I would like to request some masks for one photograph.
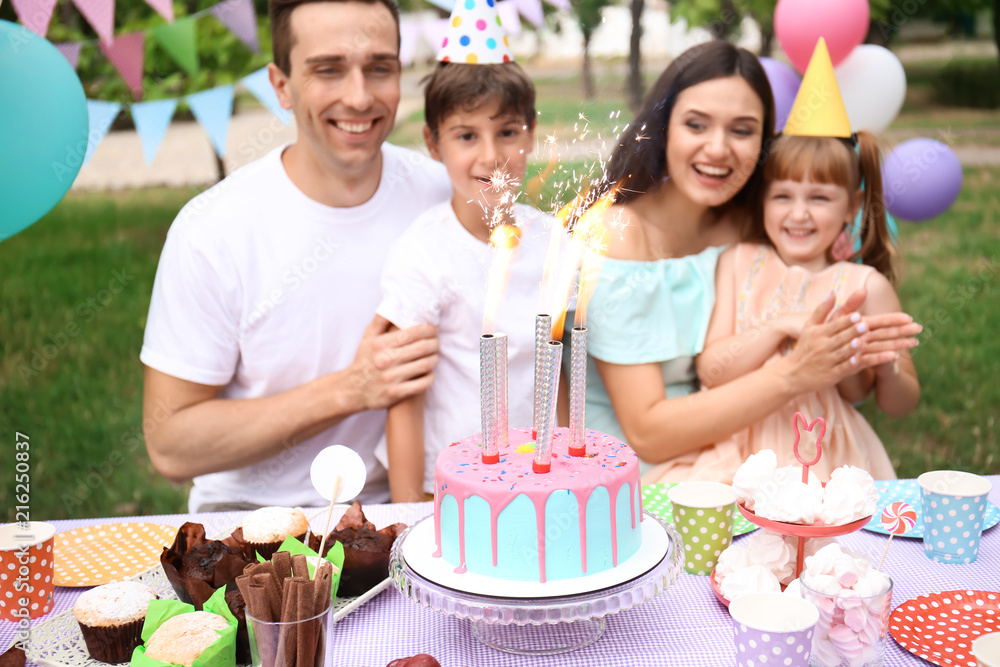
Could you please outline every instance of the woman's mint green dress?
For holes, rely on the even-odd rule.
[[[630,365],[656,362],[661,363],[667,398],[681,397],[694,391],[698,383],[693,360],[703,349],[715,298],[715,269],[722,247],[710,247],[699,254],[655,261],[637,261],[606,259],[588,309],[588,361],[586,422],[588,428],[604,432],[626,441],[594,363],[594,358],[613,364]]]

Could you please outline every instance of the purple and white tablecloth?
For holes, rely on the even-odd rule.
[[[574,652],[555,656],[522,657],[496,651],[479,643],[472,634],[469,621],[457,619],[417,605],[390,588],[330,628],[327,665],[339,667],[384,667],[393,659],[425,652],[436,657],[443,667],[643,666],[718,667],[735,664],[731,618],[713,596],[708,578],[682,573],[676,583],[663,594],[637,607],[608,617],[606,633],[594,644]],[[943,590],[968,589],[1000,591],[1000,525],[985,532],[977,562],[967,565],[938,564],[925,557],[921,540],[895,538],[883,569],[894,579],[893,607],[920,595]],[[397,521],[411,523],[433,512],[431,503],[365,506],[365,515],[379,527]],[[142,521],[179,526],[189,519],[203,523],[210,536],[236,527],[243,513],[226,513],[140,517]],[[846,547],[866,553],[877,563],[888,538],[864,530],[838,538]],[[890,637],[884,664],[888,666],[930,664],[904,651]],[[56,587],[54,615],[68,609],[84,589]],[[59,531],[82,526],[127,521],[123,518],[53,521]],[[0,647],[7,648],[13,640],[15,625],[0,621]],[[991,501],[1000,506],[1000,476],[992,476]]]

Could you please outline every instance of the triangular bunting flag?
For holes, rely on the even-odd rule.
[[[829,52],[824,38],[821,37],[818,41],[802,81],[783,131],[784,135],[851,138],[852,134],[851,125],[842,99]]]
[[[570,0],[547,0],[548,4],[549,4],[561,10],[571,10],[571,5]]]
[[[82,44],[78,42],[67,42],[65,43],[55,43],[54,45],[69,62],[74,69],[76,68],[78,62]]]
[[[153,161],[176,108],[178,102],[176,98],[135,103],[130,107],[136,130],[140,138],[146,163],[148,166]]]
[[[520,20],[520,15],[516,3],[512,0],[508,0],[497,4],[497,8],[503,29],[510,35],[515,36],[520,35],[522,28]]]
[[[224,159],[226,150],[226,141],[229,122],[232,114],[233,100],[233,85],[225,85],[186,96],[186,100],[196,118],[208,135],[219,157]]]
[[[176,63],[192,76],[197,74],[199,66],[197,51],[195,18],[191,17],[186,17],[171,23],[161,24],[149,30],[151,34]]]
[[[23,26],[42,37],[46,35],[53,11],[56,5],[56,0],[12,0],[13,8]]]
[[[509,2],[515,2],[520,14],[537,28],[542,28],[544,24],[544,12],[540,0],[506,0]]]
[[[449,19],[440,19],[425,22],[420,25],[420,30],[424,37],[431,46],[435,53],[440,49],[448,32],[449,24]]]
[[[403,66],[409,66],[413,62],[418,41],[419,30],[416,24],[410,21],[404,20],[400,22],[400,31],[401,37],[399,58]]]
[[[144,49],[145,31],[139,31],[118,36],[109,44],[101,43],[100,47],[102,51],[115,67],[128,85],[136,99],[142,99],[142,84],[144,60]]]
[[[145,0],[147,4],[161,15],[169,23],[175,22],[174,15],[173,0]]]
[[[73,3],[98,35],[102,42],[109,43],[113,40],[115,0],[73,0]]]
[[[289,124],[292,115],[290,111],[282,108],[268,76],[267,68],[266,66],[241,79],[245,87],[273,114],[285,125]]]
[[[87,149],[84,157],[83,164],[87,164],[96,148],[101,142],[121,109],[121,103],[103,101],[87,100],[88,120],[89,127]]]
[[[260,51],[257,29],[257,20],[253,0],[226,0],[211,7],[211,13],[242,41],[249,48],[256,53]]]

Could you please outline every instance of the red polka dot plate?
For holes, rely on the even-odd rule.
[[[971,590],[952,590],[921,596],[900,604],[889,617],[889,631],[900,646],[911,653],[941,667],[951,666],[976,667],[976,659],[972,656],[971,643],[980,636],[992,632],[1000,632],[1000,592]]]
[[[157,565],[163,548],[173,543],[178,529],[171,526],[147,523],[113,523],[85,526],[56,534],[54,541],[54,581],[57,586],[78,587],[94,586],[126,579]]]

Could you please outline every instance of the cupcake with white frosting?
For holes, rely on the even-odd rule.
[[[139,582],[126,581],[107,584],[84,592],[76,601],[73,608],[73,613],[79,625],[89,653],[95,659],[103,662],[116,663],[129,661],[135,647],[142,643],[141,632],[150,600],[157,599],[158,595],[152,588]]]
[[[264,507],[250,513],[244,518],[241,526],[243,539],[247,542],[264,558],[269,560],[278,549],[283,541],[290,536],[303,540],[309,528],[308,520],[300,508],[273,507]]]

